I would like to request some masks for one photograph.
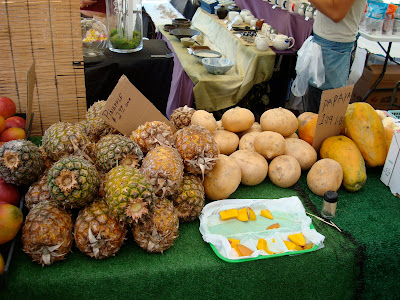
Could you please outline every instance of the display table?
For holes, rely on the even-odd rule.
[[[361,36],[362,37],[367,39],[371,41],[375,41],[376,42],[381,46],[385,53],[385,60],[383,66],[382,71],[380,75],[376,81],[371,87],[366,94],[362,100],[362,101],[366,101],[370,94],[375,90],[379,90],[381,89],[377,88],[378,85],[384,77],[389,59],[391,58],[390,53],[393,41],[394,42],[400,42],[400,36],[394,35],[393,35],[371,34],[361,29],[360,28],[359,32]],[[386,51],[381,45],[380,42],[387,42],[388,44]],[[393,86],[394,90],[395,86]]]
[[[325,236],[324,248],[307,254],[279,257],[239,263],[224,262],[215,255],[210,246],[203,241],[199,229],[199,222],[181,223],[175,245],[161,254],[148,254],[135,244],[129,230],[126,241],[115,257],[97,260],[84,255],[75,247],[65,260],[43,267],[34,262],[21,250],[22,244],[18,241],[10,268],[7,288],[0,292],[0,299],[120,299],[124,298],[145,299],[233,299],[257,299],[261,298],[276,299],[356,299],[396,299],[400,283],[397,277],[400,258],[398,254],[400,229],[399,201],[379,179],[382,168],[367,169],[368,177],[366,186],[356,193],[349,193],[340,188],[337,212],[333,221],[343,230],[342,234],[332,227],[312,218],[317,231]],[[286,189],[278,188],[267,179],[262,184],[252,187],[241,186],[230,198],[258,198],[271,199],[299,195],[308,213],[318,214],[322,204],[322,198],[311,193],[306,184],[306,172],[303,172],[299,182],[294,187]]]
[[[254,85],[265,81],[271,78],[275,59],[275,54],[270,48],[266,51],[258,51],[255,46],[246,46],[239,41],[225,26],[221,25],[220,20],[215,16],[209,14],[201,9],[198,9],[192,19],[192,27],[198,29],[201,33],[201,44],[209,46],[212,49],[220,52],[226,57],[234,62],[233,68],[224,75],[215,75],[208,73],[204,66],[193,56],[189,54],[187,49],[180,43],[179,39],[160,28],[159,29],[165,39],[173,50],[182,67],[183,71],[175,69],[171,86],[171,90],[168,101],[167,115],[169,116],[174,109],[185,104],[190,105],[193,101],[191,92],[184,95],[183,90],[189,91],[191,84],[185,85],[181,83],[187,83],[189,77],[193,86],[193,94],[197,108],[206,110],[211,112],[220,110],[237,104],[250,90]]]
[[[96,101],[101,100],[106,100],[114,88],[121,76],[125,74],[131,82],[150,101],[157,107],[159,111],[165,114],[172,76],[173,62],[173,58],[157,57],[152,57],[152,55],[162,55],[171,52],[164,40],[153,39],[153,40],[143,40],[143,50],[134,53],[122,54],[112,52],[107,49],[102,56],[84,58],[86,93],[87,103],[88,107]]]
[[[260,19],[264,19],[266,23],[277,29],[281,33],[294,38],[295,40],[295,44],[293,48],[298,50],[306,39],[312,34],[313,19],[305,20],[304,16],[301,16],[295,13],[290,13],[286,10],[283,10],[277,7],[273,10],[273,6],[266,1],[258,0],[236,0],[235,3],[242,9],[246,8],[251,11],[256,18]]]

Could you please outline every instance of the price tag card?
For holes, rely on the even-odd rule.
[[[122,75],[114,89],[108,98],[106,103],[100,113],[101,117],[105,122],[125,135],[130,136],[131,134],[138,126],[151,121],[161,121],[171,126],[171,130],[175,131],[176,129],[162,113],[134,86],[125,75]]]
[[[314,135],[313,146],[316,150],[318,152],[320,148],[323,141],[327,138],[331,136],[339,135],[341,126],[343,122],[347,107],[350,101],[354,85],[350,85],[345,87],[323,91],[321,97],[320,105],[315,133]]]

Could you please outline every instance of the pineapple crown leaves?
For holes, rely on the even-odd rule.
[[[91,224],[89,224],[88,233],[89,246],[93,251],[94,257],[97,258],[98,258],[101,245],[108,241],[106,240],[108,239],[102,239],[101,233],[99,231],[96,237],[94,235],[91,229]]]
[[[11,170],[13,170],[17,169],[20,165],[22,161],[21,160],[19,153],[10,150],[6,150],[5,152],[4,150],[4,154],[2,158],[4,165]]]
[[[60,254],[56,251],[63,245],[64,242],[62,242],[58,244],[53,246],[43,246],[37,250],[36,251],[28,252],[26,253],[33,255],[40,255],[40,261],[42,265],[43,266],[52,264],[52,257],[61,257],[65,254]]]
[[[141,198],[138,198],[134,199],[130,199],[129,203],[125,209],[125,212],[126,216],[130,218],[130,220],[134,221],[137,223],[140,218],[144,215],[148,214],[148,210],[147,205],[148,207],[148,202],[142,200],[144,199]]]

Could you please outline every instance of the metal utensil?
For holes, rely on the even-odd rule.
[[[155,54],[151,55],[151,58],[173,58],[174,56],[174,54],[172,53],[169,53],[165,54]]]

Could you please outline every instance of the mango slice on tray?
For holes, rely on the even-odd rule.
[[[296,244],[290,241],[284,241],[285,244],[288,250],[303,250],[303,248]]]
[[[288,236],[289,240],[301,247],[305,245],[306,244],[306,240],[303,234],[300,231],[300,233],[289,235]]]
[[[280,228],[280,224],[279,223],[275,223],[271,225],[266,228],[266,230],[277,229],[275,228]]]
[[[225,220],[235,218],[238,216],[238,210],[236,209],[230,209],[222,211],[219,212],[221,219],[221,220]]]
[[[264,217],[269,219],[273,219],[273,216],[271,212],[267,209],[263,209],[262,211],[261,209],[260,215]]]
[[[236,247],[233,248],[238,252],[239,256],[250,256],[253,252],[252,250],[245,246],[241,244],[237,244]]]
[[[228,241],[229,241],[232,248],[235,248],[240,242],[241,241],[237,239],[229,238]]]
[[[236,218],[240,221],[244,222],[249,220],[248,212],[246,206],[245,208],[239,209],[238,212],[238,216]]]
[[[252,221],[255,221],[257,219],[256,216],[255,212],[249,207],[248,208],[249,219]]]
[[[258,241],[257,245],[257,249],[259,250],[263,250],[269,254],[275,254],[275,252],[273,252],[268,249],[268,245],[266,240],[262,238],[261,237]]]

